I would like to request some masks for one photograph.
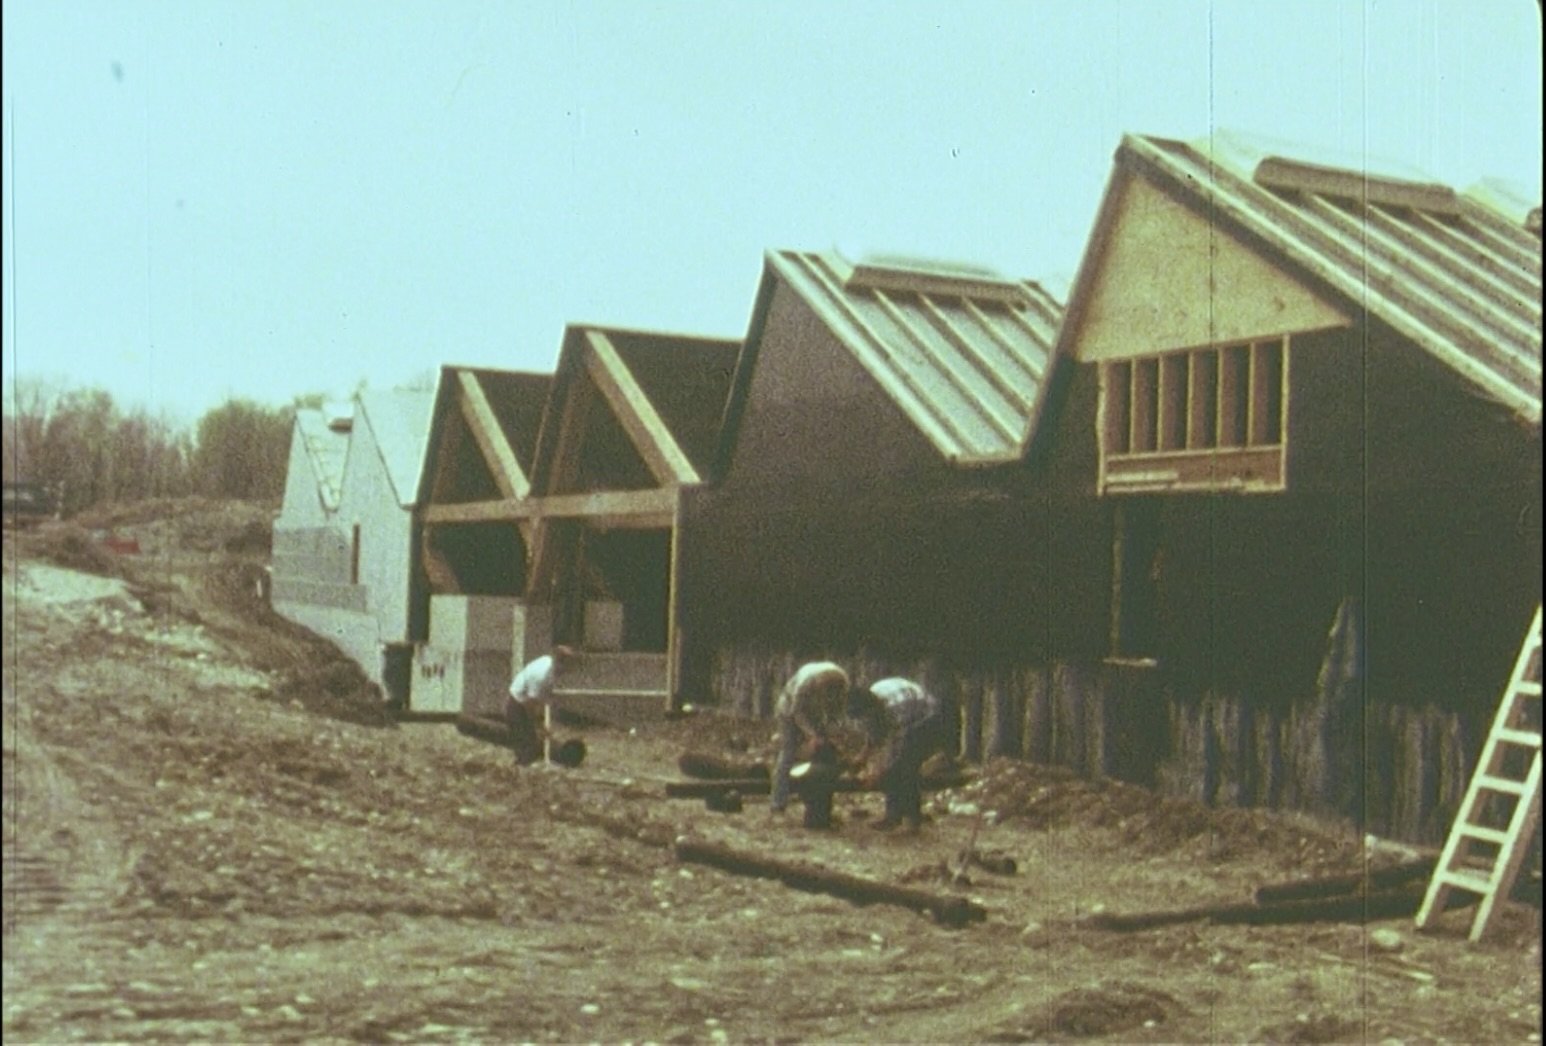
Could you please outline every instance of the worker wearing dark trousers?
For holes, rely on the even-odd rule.
[[[786,808],[791,792],[790,772],[804,753],[808,757],[821,744],[829,741],[827,735],[833,722],[840,718],[849,682],[847,675],[841,667],[831,662],[812,662],[801,667],[788,681],[778,697],[774,711],[779,727],[779,751],[773,775],[770,809],[777,814]]]
[[[794,790],[800,797],[805,810],[803,822],[804,828],[821,830],[833,828],[833,798],[840,772],[838,751],[830,742],[820,742],[815,745],[808,761],[791,772]]]
[[[509,732],[510,742],[518,763],[525,765],[546,759],[546,751],[551,741],[548,722],[557,677],[573,659],[572,649],[562,645],[554,648],[551,654],[540,657],[527,664],[513,679],[504,706],[504,716]]]
[[[859,757],[865,768],[861,775],[861,784],[884,791],[885,807],[884,817],[873,826],[886,831],[905,821],[914,830],[922,825],[922,766],[927,758],[942,748],[944,740],[943,722],[938,701],[918,683],[895,676],[849,692],[848,713],[864,730],[865,746]]]

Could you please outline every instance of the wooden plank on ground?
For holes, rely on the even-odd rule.
[[[678,860],[717,868],[735,874],[777,880],[794,889],[834,896],[862,905],[881,903],[901,906],[929,915],[943,925],[957,927],[986,920],[987,910],[967,898],[891,884],[801,863],[781,860],[683,836],[676,841],[674,851]]]
[[[1428,857],[1395,865],[1375,871],[1264,885],[1255,890],[1255,900],[1260,904],[1377,891],[1416,881],[1426,881],[1432,874],[1437,862],[1437,857]]]
[[[1086,924],[1096,928],[1125,932],[1190,922],[1208,921],[1217,924],[1273,925],[1318,922],[1364,922],[1413,916],[1422,900],[1422,891],[1406,888],[1281,901],[1269,904],[1252,903],[1211,905],[1169,910],[1131,913],[1100,913],[1087,920]]]

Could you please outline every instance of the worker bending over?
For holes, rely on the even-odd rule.
[[[841,717],[844,697],[849,687],[848,675],[835,663],[824,661],[805,664],[788,680],[778,698],[774,710],[779,729],[779,751],[772,784],[771,808],[774,813],[781,812],[787,807],[791,791],[790,769],[802,758],[809,758],[820,744],[830,743],[829,735],[833,726]]]
[[[884,817],[873,826],[888,831],[905,820],[914,830],[922,825],[921,768],[926,759],[944,746],[945,737],[939,702],[918,683],[894,676],[850,691],[847,703],[848,715],[862,727],[866,741],[858,759],[864,768],[859,779],[866,788],[878,788],[885,793]]]
[[[571,647],[559,645],[550,654],[536,658],[521,669],[511,682],[504,706],[504,715],[517,761],[524,765],[537,761],[539,757],[550,762],[552,700],[558,677],[574,657]]]

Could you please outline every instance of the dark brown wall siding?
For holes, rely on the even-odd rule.
[[[847,358],[818,321],[788,296],[775,298],[770,329],[805,352],[822,353],[821,395],[793,402],[797,373],[759,373],[735,470],[722,488],[692,492],[683,507],[684,614],[691,642],[685,698],[765,716],[778,689],[803,659],[832,656],[868,680],[892,672],[920,677],[949,703],[954,740],[968,758],[1011,755],[1121,778],[1220,804],[1266,804],[1348,819],[1368,831],[1429,843],[1444,835],[1541,589],[1541,441],[1467,394],[1447,371],[1384,332],[1319,334],[1293,342],[1289,493],[1257,496],[1174,496],[1155,499],[1163,556],[1158,593],[1157,668],[1108,664],[1114,498],[1096,499],[1095,369],[1063,363],[1028,463],[985,472],[949,469],[887,400],[866,398],[863,383],[827,358]],[[1321,677],[1332,623],[1344,601],[1360,610],[1362,661],[1334,686]]]
[[[847,489],[895,480],[917,483],[947,469],[935,450],[869,376],[862,366],[798,297],[780,284],[775,290],[729,469],[718,486],[730,497],[766,504],[805,496],[813,488]]]
[[[970,761],[1002,756],[1064,766],[1091,777],[1113,777],[1220,806],[1258,805],[1297,810],[1351,825],[1359,831],[1419,843],[1441,842],[1457,809],[1485,728],[1453,712],[1386,704],[1366,704],[1357,691],[1332,691],[1277,709],[1248,695],[1179,696],[1150,670],[1116,665],[968,666],[939,657],[914,660],[811,646],[800,652],[745,646],[720,651],[705,682],[707,694],[738,713],[766,717],[779,688],[804,659],[834,657],[862,681],[899,673],[924,681],[945,703],[953,748]]]

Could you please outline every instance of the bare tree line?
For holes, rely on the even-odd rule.
[[[52,491],[65,515],[98,504],[190,495],[257,500],[278,499],[283,493],[293,417],[297,408],[320,405],[320,395],[298,396],[289,407],[269,407],[235,396],[208,411],[189,428],[140,407],[125,410],[103,389],[65,387],[39,379],[20,379],[9,382],[4,428],[3,467],[5,480],[42,483]]]

